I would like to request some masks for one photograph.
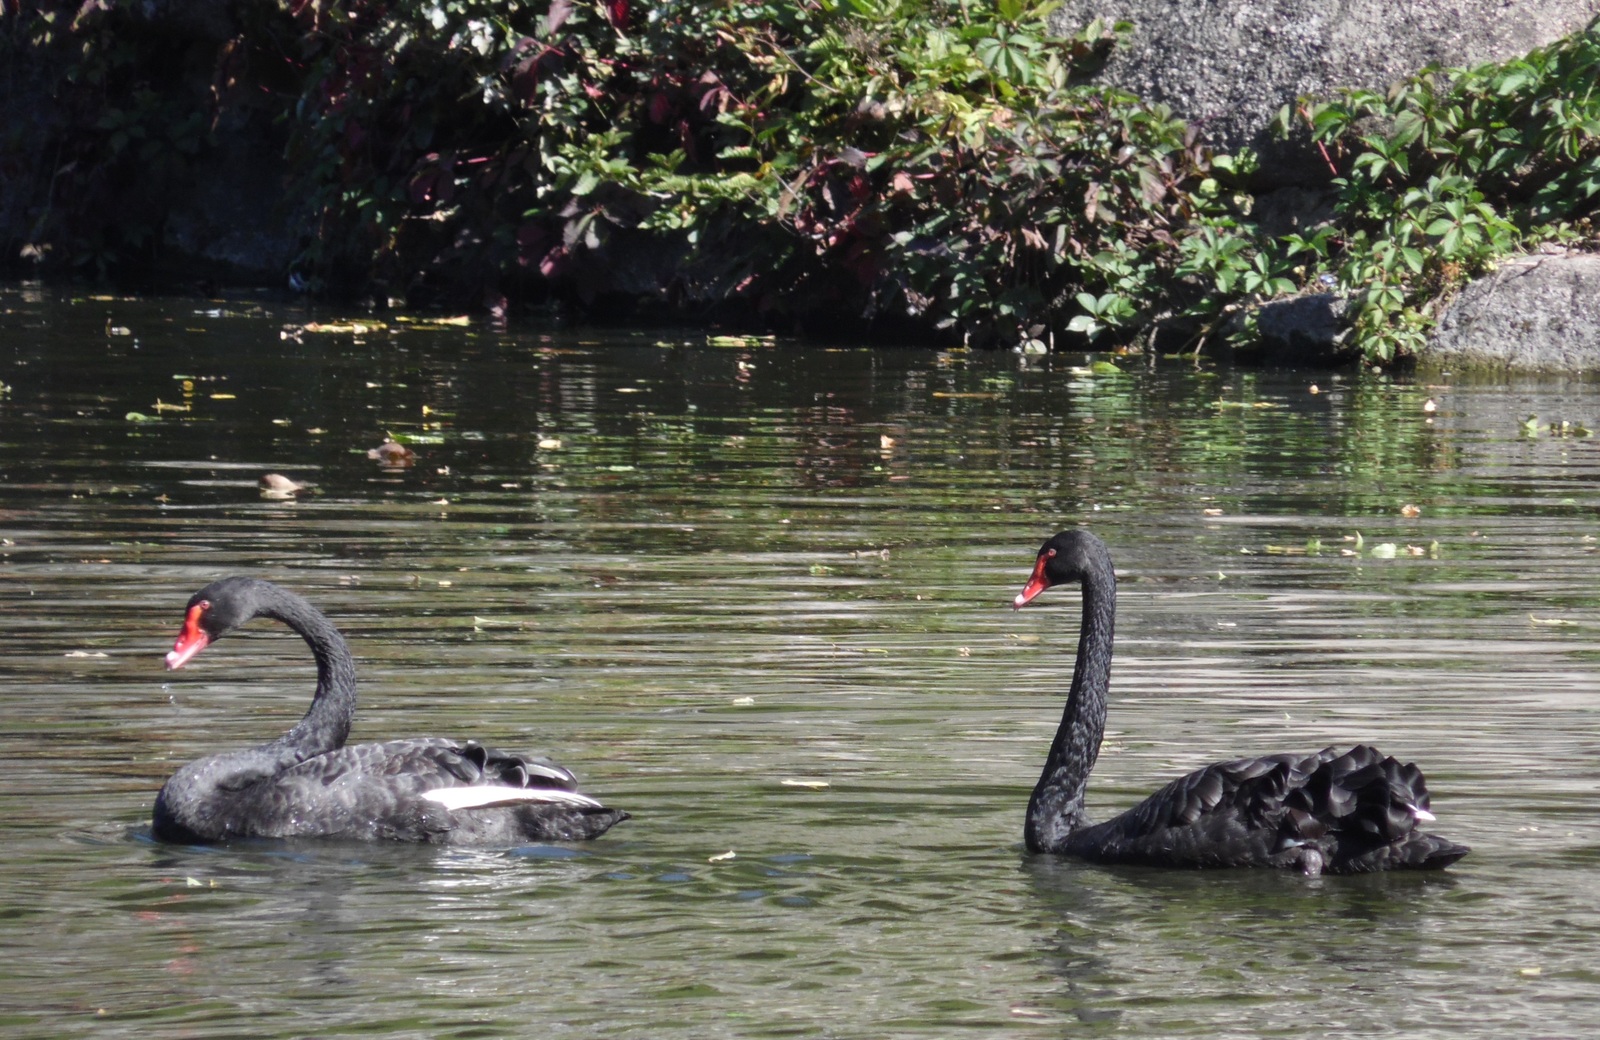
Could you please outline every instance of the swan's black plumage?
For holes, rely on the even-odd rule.
[[[1333,747],[1313,754],[1283,754],[1213,764],[1175,780],[1133,808],[1105,822],[1091,825],[1084,811],[1084,792],[1103,737],[1113,642],[1116,578],[1109,553],[1101,539],[1083,530],[1056,534],[1040,549],[1032,575],[1012,605],[1018,609],[1054,584],[1082,583],[1082,618],[1076,662],[1064,715],[1028,807],[1024,838],[1031,851],[1074,855],[1091,861],[1183,867],[1262,866],[1297,869],[1307,874],[1443,868],[1464,856],[1470,849],[1418,829],[1417,823],[1433,819],[1427,788],[1420,770],[1362,744],[1343,752]]]
[[[233,839],[306,837],[464,844],[514,844],[527,841],[580,840],[597,837],[628,816],[580,793],[573,773],[548,761],[495,750],[473,741],[424,738],[345,746],[357,702],[354,663],[343,637],[324,615],[303,598],[267,581],[233,576],[212,583],[190,598],[183,630],[167,660],[168,668],[178,668],[220,636],[258,616],[278,619],[300,634],[311,647],[317,664],[317,686],[310,708],[296,726],[274,741],[252,748],[213,755],[183,766],[164,784],[154,806],[153,833],[160,840],[198,844]]]

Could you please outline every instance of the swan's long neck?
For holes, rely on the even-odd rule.
[[[356,706],[356,683],[354,663],[347,643],[331,622],[305,599],[283,590],[276,590],[280,593],[259,612],[259,616],[277,619],[302,636],[312,650],[317,668],[317,685],[311,705],[300,721],[289,731],[266,747],[270,749],[292,751],[298,761],[342,747],[348,737]]]
[[[154,833],[164,841],[219,841],[237,833],[248,833],[248,812],[239,806],[256,784],[316,755],[342,747],[349,733],[356,703],[354,664],[347,644],[328,619],[301,597],[261,582],[256,592],[259,601],[254,615],[278,619],[302,636],[311,647],[317,666],[317,685],[311,705],[299,722],[278,739],[253,747],[209,756],[184,765],[166,782],[157,798],[153,814]]]
[[[1115,575],[1108,558],[1083,578],[1082,617],[1076,661],[1064,713],[1041,776],[1030,800],[1025,830],[1026,844],[1031,851],[1059,851],[1072,833],[1088,824],[1084,809],[1084,794],[1089,776],[1096,762],[1104,731],[1115,620]]]

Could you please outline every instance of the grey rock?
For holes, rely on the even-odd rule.
[[[1572,372],[1600,370],[1600,254],[1557,253],[1523,257],[1502,264],[1495,272],[1468,285],[1442,314],[1424,359],[1430,363],[1530,371],[1554,370]]]
[[[1355,355],[1344,343],[1346,302],[1342,297],[1329,293],[1316,293],[1265,303],[1255,313],[1258,344],[1247,355],[1258,361],[1276,364],[1311,365],[1334,365],[1350,359]]]
[[[1134,22],[1132,39],[1114,54],[1101,74],[1104,81],[1170,107],[1177,115],[1201,127],[1213,142],[1230,151],[1247,145],[1263,152],[1265,178],[1275,183],[1307,182],[1328,173],[1318,154],[1306,142],[1290,147],[1274,141],[1269,126],[1282,106],[1302,95],[1332,96],[1341,86],[1379,90],[1431,63],[1468,67],[1512,58],[1583,28],[1598,12],[1594,0],[1194,0],[1066,0],[1051,19],[1058,31],[1074,31],[1094,19]]]

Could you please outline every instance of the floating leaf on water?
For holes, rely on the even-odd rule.
[[[1526,436],[1533,437],[1537,437],[1539,430],[1539,421],[1536,414],[1530,414],[1521,424],[1521,431]]]
[[[1358,531],[1352,535],[1344,537],[1346,541],[1353,541],[1356,549],[1359,550],[1363,548],[1364,544],[1364,539],[1361,533]]]
[[[1373,546],[1370,550],[1370,556],[1376,559],[1393,559],[1397,555],[1398,549],[1395,543],[1381,543]]]
[[[268,473],[261,476],[258,480],[258,484],[264,497],[282,499],[290,498],[307,489],[306,485],[301,484],[281,474],[275,473]]]
[[[819,564],[812,564],[809,569],[809,573],[814,576],[825,576],[833,573],[833,569],[827,565]]]
[[[731,703],[736,706],[752,706],[756,703],[754,698],[750,696],[741,696],[732,699]]]
[[[735,859],[737,854],[733,849],[726,852],[710,856],[707,861],[711,863],[723,862]]]
[[[309,323],[303,327],[303,332],[318,334],[335,334],[344,333],[360,335],[383,330],[387,327],[383,322],[373,321],[348,321],[327,323],[315,322]]]
[[[1204,508],[1201,513],[1205,516],[1213,517],[1223,515],[1224,511],[1220,508]]]
[[[190,411],[190,406],[185,404],[171,404],[165,403],[158,399],[153,406],[154,410],[159,413],[166,412],[186,412]]]
[[[1401,515],[1408,518],[1415,518],[1421,515],[1421,508],[1415,504],[1407,503],[1400,508]]]
[[[1558,618],[1540,618],[1530,613],[1528,616],[1530,624],[1555,627],[1576,627],[1577,623],[1570,620]]]
[[[367,457],[379,461],[381,466],[390,467],[403,467],[413,465],[416,458],[415,453],[408,448],[391,438],[373,449],[368,450]]]
[[[419,329],[424,329],[440,327],[462,327],[469,326],[472,321],[471,317],[466,315],[441,317],[430,317],[426,318],[403,315],[395,317],[396,322],[406,324]]]
[[[775,345],[775,336],[769,335],[748,335],[744,336],[736,335],[713,335],[706,338],[707,345],[715,347],[769,347]]]
[[[92,652],[81,650],[73,650],[65,653],[63,656],[69,658],[104,658],[109,657],[105,652]]]
[[[782,779],[781,784],[785,786],[800,787],[811,789],[823,789],[831,786],[828,781],[811,779]]]
[[[1435,400],[1430,397],[1423,402],[1422,409],[1423,413],[1431,415],[1437,411],[1437,404]]]
[[[1090,366],[1090,372],[1095,375],[1123,375],[1124,373],[1122,369],[1114,363],[1103,360],[1096,360]]]
[[[1319,554],[1322,550],[1322,543],[1320,537],[1313,537],[1308,539],[1305,545],[1305,552],[1308,554]]]
[[[160,421],[158,416],[151,416],[135,411],[129,411],[124,417],[126,421],[138,423],[143,423],[156,422]]]
[[[537,442],[537,447],[542,450],[556,450],[562,448],[562,441],[558,438],[542,438]]]
[[[1518,969],[1517,974],[1526,977],[1535,977],[1542,974],[1542,968],[1538,966],[1529,966]]]
[[[473,626],[475,630],[482,630],[488,628],[513,628],[520,629],[524,627],[524,622],[511,619],[497,619],[478,616],[473,616]]]

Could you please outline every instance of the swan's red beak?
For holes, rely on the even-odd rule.
[[[1014,599],[1012,605],[1014,609],[1019,609],[1052,585],[1045,573],[1045,568],[1050,556],[1042,553],[1037,559],[1035,567],[1027,583]]]
[[[179,669],[208,645],[211,638],[200,625],[200,619],[211,604],[203,601],[190,607],[186,615],[182,630],[172,649],[166,656],[166,669],[171,670]]]

